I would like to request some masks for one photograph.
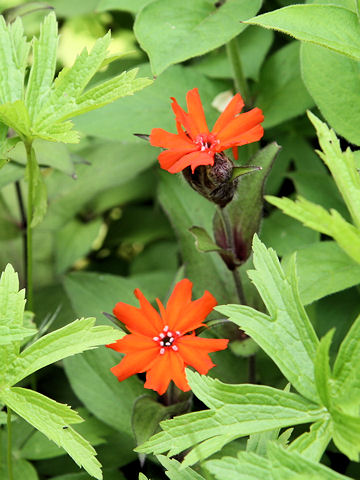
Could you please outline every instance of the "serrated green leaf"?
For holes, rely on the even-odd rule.
[[[205,468],[213,474],[217,480],[234,480],[235,477],[238,480],[258,480],[262,478],[273,480],[270,470],[270,464],[269,460],[262,456],[247,452],[240,452],[237,458],[226,456],[220,459],[209,460],[205,464]]]
[[[341,345],[334,365],[333,374],[335,380],[332,391],[334,399],[334,404],[341,405],[343,409],[355,415],[358,413],[358,409],[360,402],[360,373],[358,367],[360,359],[360,316],[358,316],[346,336]]]
[[[160,455],[156,456],[164,468],[166,468],[166,474],[170,480],[206,480],[200,474],[188,467],[184,468],[184,466],[175,459],[170,459],[165,456]]]
[[[171,65],[205,53],[226,43],[243,31],[245,27],[241,22],[257,12],[261,5],[261,0],[235,0],[227,1],[217,8],[211,0],[198,0],[195,8],[192,0],[157,0],[146,5],[137,16],[134,28],[135,34],[141,46],[149,55],[154,75],[158,75]]]
[[[330,361],[329,352],[331,343],[334,333],[334,329],[332,329],[321,339],[317,349],[315,360],[315,380],[317,389],[320,399],[325,407],[329,409],[331,408],[332,399],[331,398],[330,384],[331,378],[331,372],[329,362]]]
[[[35,335],[37,331],[36,328],[28,328],[16,326],[11,327],[0,325],[0,345],[8,345],[15,342],[20,342],[24,339],[29,337]]]
[[[67,405],[60,404],[37,392],[19,387],[12,388],[3,390],[0,395],[2,400],[14,411],[50,439],[63,448],[73,459],[78,465],[83,467],[88,473],[98,479],[102,479],[101,466],[95,457],[96,452],[90,444],[68,425],[82,421],[78,414],[70,409]]]
[[[0,74],[0,103],[5,104],[15,102],[22,98],[24,83],[24,57],[26,56],[28,49],[23,33],[22,27],[19,20],[11,27],[7,27],[3,16],[0,16],[0,63],[2,66]]]
[[[212,379],[189,373],[189,380],[196,395],[213,409],[188,414],[160,423],[163,430],[136,450],[143,453],[152,452],[156,454],[168,451],[170,456],[177,454],[186,449],[196,446],[185,459],[184,466],[191,465],[211,454],[236,437],[311,421],[322,418],[326,418],[327,414],[325,410],[295,394],[267,387],[251,385],[227,385]],[[217,449],[215,439],[219,440]],[[210,387],[211,394],[206,388]]]
[[[107,49],[110,42],[110,34],[108,33],[102,38],[98,39],[90,53],[88,53],[85,48],[77,58],[74,64],[71,68],[64,68],[59,74],[51,89],[46,100],[43,104],[41,109],[34,120],[34,125],[35,129],[40,131],[48,124],[54,124],[60,120],[69,117],[69,113],[77,108],[77,99],[91,79],[100,67],[106,56]]]
[[[330,418],[315,423],[311,426],[309,431],[304,433],[295,439],[288,447],[288,451],[296,451],[310,460],[316,461],[320,461],[320,460],[330,441],[332,436],[332,427]]]
[[[308,227],[332,237],[347,254],[358,263],[360,263],[360,230],[344,220],[344,219],[335,209],[329,212],[319,205],[313,203],[301,197],[294,201],[288,198],[279,198],[271,196],[266,196],[266,200],[279,208],[286,214],[298,220]]]
[[[358,24],[358,20],[355,13],[344,8],[332,5],[295,5],[282,8],[253,18],[244,22],[249,24],[256,25],[280,31],[288,34],[300,40],[320,45],[352,58],[356,60],[360,60],[360,42]],[[336,36],[332,35],[335,30],[338,34]],[[346,30],[342,27],[346,24]]]
[[[349,459],[357,462],[359,461],[360,447],[360,418],[357,411],[356,416],[349,415],[337,409],[333,409],[331,412],[332,423],[333,427],[333,440],[335,444],[341,452],[348,456]]]
[[[48,141],[68,143],[79,143],[80,139],[80,135],[77,131],[73,130],[73,126],[74,126],[72,121],[66,121],[66,122],[44,125],[41,129],[33,128],[33,135],[37,137]]]
[[[5,103],[0,106],[0,120],[4,123],[9,127],[13,128],[19,135],[26,136],[31,136],[30,127],[30,120],[29,115],[23,100],[18,100],[12,103]]]
[[[30,71],[25,100],[25,104],[28,110],[31,121],[33,121],[43,104],[47,99],[54,77],[56,64],[56,58],[58,39],[58,31],[55,13],[51,12],[44,20],[40,27],[40,32],[39,39],[34,38],[33,43],[33,63]]]
[[[20,355],[13,363],[8,366],[7,373],[8,381],[12,384],[16,383],[27,376],[43,367],[67,357],[104,344],[111,343],[120,338],[122,334],[118,330],[108,326],[95,326],[95,318],[84,318],[75,321],[64,327],[42,337],[29,347],[22,351]]]
[[[0,281],[0,326],[9,328],[10,329],[23,329],[23,320],[25,301],[25,291],[23,290],[19,291],[19,283],[18,276],[15,272],[12,266],[8,264],[1,276]],[[5,368],[7,364],[15,358],[19,351],[20,345],[20,340],[8,346],[0,346],[0,363],[1,369]],[[1,384],[3,381],[3,377],[1,377]]]
[[[221,313],[226,315],[260,345],[278,366],[285,376],[303,396],[313,401],[317,401],[318,396],[314,385],[314,366],[313,361],[318,343],[318,339],[303,307],[300,301],[297,286],[295,259],[293,257],[290,275],[285,276],[275,252],[271,249],[267,249],[255,235],[253,244],[254,254],[254,264],[256,269],[247,273],[257,288],[265,303],[269,312],[268,316],[247,306],[229,305],[215,308]]]
[[[340,147],[340,142],[336,136],[334,131],[329,129],[326,124],[322,122],[312,113],[308,111],[308,116],[316,130],[322,152],[318,152],[319,155],[329,169],[344,200],[356,226],[360,228],[360,176],[356,168],[355,159],[353,154],[349,147],[344,153]]]

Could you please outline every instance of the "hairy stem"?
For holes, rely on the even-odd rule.
[[[27,157],[27,172],[28,190],[27,213],[26,231],[27,241],[26,247],[27,249],[27,265],[26,270],[27,274],[26,278],[27,292],[27,309],[32,311],[33,301],[33,292],[32,273],[33,269],[32,248],[32,228],[31,223],[33,212],[33,181],[34,183],[32,163],[33,161],[32,154],[32,141],[28,142],[25,142],[25,145]]]
[[[14,480],[13,474],[12,457],[12,435],[11,414],[11,410],[7,405],[7,458],[8,476],[8,480]]]
[[[27,249],[27,220],[25,208],[21,188],[20,181],[16,181],[15,184],[16,193],[18,201],[21,219],[21,223],[20,227],[22,232],[23,250],[23,262],[24,268],[25,284],[25,288],[27,291],[27,280],[28,276],[27,271],[28,256]]]
[[[246,105],[249,101],[249,91],[247,82],[243,72],[242,64],[241,60],[238,46],[236,37],[226,44],[226,49],[229,60],[231,64],[232,69],[234,78],[234,82],[236,91],[240,92]]]

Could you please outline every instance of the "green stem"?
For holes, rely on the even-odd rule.
[[[234,82],[236,91],[240,92],[246,105],[249,101],[249,91],[247,82],[243,71],[241,59],[236,37],[226,44],[226,49],[227,53],[232,69],[234,78]]]
[[[223,224],[226,240],[226,242],[229,248],[235,257],[235,246],[234,241],[233,230],[231,225],[231,221],[225,208],[218,207],[218,212]],[[231,271],[233,276],[235,287],[240,304],[246,305],[246,303],[241,280],[238,270],[236,268]]]
[[[7,451],[7,458],[8,476],[8,480],[14,480],[13,474],[12,461],[12,436],[11,415],[11,410],[7,405],[7,432],[8,436]]]
[[[33,307],[33,282],[32,284],[33,277],[32,273],[33,269],[32,248],[32,227],[31,225],[33,213],[33,181],[34,183],[33,173],[34,169],[32,167],[33,158],[32,147],[32,141],[28,142],[25,142],[25,146],[27,157],[27,173],[28,189],[27,212],[27,277],[26,281],[27,287],[27,309],[31,311]]]

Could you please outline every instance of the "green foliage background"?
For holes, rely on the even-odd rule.
[[[117,301],[136,304],[132,291],[139,287],[150,301],[167,298],[175,282],[184,275],[193,280],[195,297],[210,289],[221,306],[211,319],[229,318],[255,340],[257,385],[247,385],[248,354],[234,348],[212,355],[217,366],[204,379],[190,372],[189,379],[195,398],[193,412],[158,425],[162,421],[189,408],[185,397],[176,411],[155,402],[153,392],[143,390],[141,378],[133,377],[119,384],[108,369],[120,360],[117,354],[102,347],[73,356],[54,357],[37,368],[56,363],[29,376],[8,378],[7,388],[20,381],[16,389],[29,387],[59,402],[71,405],[87,420],[73,428],[96,448],[105,480],[136,479],[147,455],[140,479],[170,480],[360,478],[359,363],[359,333],[360,223],[360,157],[356,149],[360,144],[360,94],[359,71],[360,49],[359,2],[351,0],[293,2],[289,0],[227,0],[217,9],[212,0],[55,0],[43,4],[0,0],[0,11],[9,21],[21,15],[28,40],[39,35],[39,27],[52,6],[59,22],[60,42],[53,66],[56,72],[73,64],[76,55],[112,29],[112,39],[108,47],[112,59],[90,80],[89,89],[138,67],[137,79],[149,78],[155,81],[132,85],[135,94],[116,99],[115,87],[109,94],[107,105],[74,118],[74,130],[80,133],[78,144],[46,142],[54,134],[45,111],[33,146],[39,166],[36,176],[46,189],[34,218],[34,322],[39,329],[50,320],[49,333],[70,324],[75,318],[95,317],[98,325],[111,325],[102,312],[110,312]],[[257,233],[253,273],[252,258],[239,268],[249,305],[238,307],[232,276],[219,255],[211,250],[215,206],[197,194],[179,177],[160,170],[156,159],[159,151],[133,134],[147,134],[156,126],[173,132],[175,128],[169,97],[175,97],[183,106],[187,90],[198,87],[210,126],[219,113],[213,100],[221,93],[240,87],[232,53],[239,54],[245,83],[242,92],[249,105],[261,107],[265,116],[263,146],[271,144],[262,158],[254,146],[241,147],[239,164],[261,164],[264,171],[241,178],[238,194],[228,209],[232,220]],[[10,262],[24,285],[23,228],[15,181],[26,197],[28,185],[25,179],[26,152],[22,144],[11,145],[4,140],[0,148],[0,271]],[[39,431],[14,414],[12,423],[14,474],[15,480],[83,480],[92,478],[40,432],[47,427],[28,419]],[[0,105],[0,119],[25,136],[30,127],[21,113],[15,118],[8,106]],[[209,334],[220,337],[236,335],[237,328],[217,323]],[[0,416],[1,458],[6,458],[6,418]],[[16,411],[15,389],[0,398]],[[73,116],[65,100],[62,121]],[[76,134],[65,135],[57,140],[76,142]],[[5,461],[1,463],[0,478],[8,478]],[[265,192],[266,200],[260,229],[258,222]],[[174,460],[162,455],[169,451],[181,455]],[[44,69],[40,82],[53,81]],[[192,448],[181,467],[183,451]],[[263,246],[274,248],[281,261],[281,268],[275,254]],[[17,100],[16,96],[2,100],[2,104]],[[31,122],[39,112],[29,110]],[[73,354],[91,347],[86,343]]]

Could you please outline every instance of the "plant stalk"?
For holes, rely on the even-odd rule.
[[[27,309],[32,311],[33,305],[33,269],[32,246],[32,225],[31,227],[33,212],[33,184],[34,180],[33,175],[32,160],[33,162],[32,154],[32,142],[25,142],[25,146],[27,157],[27,172],[28,190],[27,213],[26,231],[27,241],[26,248],[27,246],[27,263],[26,270],[27,274],[26,278],[27,292]]]
[[[27,220],[25,208],[20,184],[20,180],[15,182],[16,193],[18,201],[21,219],[20,227],[22,232],[23,252],[24,278],[25,276],[25,288],[27,291],[27,281],[28,275],[27,270],[28,266],[27,265],[28,261],[27,244]]]
[[[234,82],[236,91],[240,92],[246,105],[249,101],[249,90],[247,82],[243,71],[241,59],[236,37],[226,44],[226,50],[232,69],[234,78]]]
[[[11,410],[7,405],[7,458],[8,476],[8,480],[14,480],[13,474],[12,455],[12,435],[11,414]]]

